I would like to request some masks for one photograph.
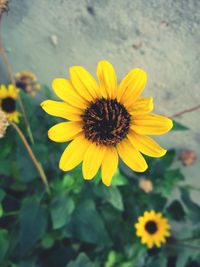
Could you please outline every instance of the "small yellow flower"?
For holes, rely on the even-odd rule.
[[[1,109],[0,107],[0,138],[4,137],[4,136],[6,132],[6,130],[8,126],[9,125],[8,120],[5,114]]]
[[[15,74],[16,85],[19,89],[20,88],[27,94],[34,97],[36,93],[41,87],[40,83],[37,82],[37,78],[35,74],[31,72],[27,71],[22,71]]]
[[[0,85],[0,107],[6,115],[8,119],[9,120],[18,123],[19,121],[19,114],[16,109],[16,100],[18,95],[18,91],[14,86],[10,84],[7,88],[5,85]]]
[[[170,227],[170,226],[167,219],[163,217],[161,213],[157,213],[153,210],[150,211],[146,211],[143,216],[139,217],[138,219],[138,223],[135,224],[136,231],[136,235],[141,238],[141,240],[142,244],[146,244],[148,248],[152,248],[155,245],[160,248],[161,244],[162,243],[166,243],[166,237],[170,236],[170,232],[168,231]]]
[[[103,60],[98,63],[97,70],[98,84],[87,70],[80,66],[74,66],[70,68],[70,80],[62,78],[58,78],[53,81],[52,86],[56,94],[63,102],[48,100],[41,103],[42,108],[49,114],[55,116],[68,120],[70,122],[62,122],[54,126],[47,132],[50,139],[56,142],[67,142],[73,140],[66,148],[61,157],[59,166],[62,171],[69,171],[82,162],[83,177],[88,180],[93,178],[101,166],[102,181],[105,185],[109,186],[112,178],[118,166],[118,156],[133,170],[139,172],[144,172],[148,167],[144,158],[141,153],[154,157],[160,157],[165,155],[166,151],[152,139],[148,135],[157,135],[167,133],[172,127],[172,121],[164,116],[149,114],[153,108],[153,101],[152,97],[145,98],[140,96],[143,91],[146,84],[147,76],[144,70],[138,68],[131,70],[118,86],[115,70],[112,65],[107,61]]]

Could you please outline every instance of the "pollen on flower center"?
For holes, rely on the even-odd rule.
[[[4,112],[10,113],[16,110],[16,102],[13,98],[9,97],[8,97],[4,99],[2,99],[1,107]]]
[[[90,106],[86,109],[82,117],[83,119],[83,126],[85,137],[89,140],[98,144],[109,146],[114,146],[123,139],[125,138],[128,132],[130,124],[130,120],[131,116],[130,115],[122,104],[118,103],[116,99],[111,99],[100,98],[96,102],[92,102]]]
[[[149,234],[155,234],[153,233],[157,232],[158,228],[156,222],[154,221],[150,221],[152,220],[148,221],[145,225],[145,228]]]

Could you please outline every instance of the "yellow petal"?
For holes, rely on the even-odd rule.
[[[97,76],[99,80],[101,92],[104,98],[108,98],[112,99],[116,97],[117,81],[117,79],[115,71],[112,65],[112,64],[105,60],[103,60],[99,62],[97,68]]]
[[[18,94],[18,90],[16,89],[14,85],[10,84],[9,86],[8,84],[8,95],[14,99],[16,99]]]
[[[1,85],[0,88],[0,99],[3,99],[7,97],[8,95],[8,91],[5,85]]]
[[[106,186],[110,186],[112,178],[117,168],[118,164],[118,154],[115,148],[113,147],[110,147],[106,148],[106,153],[105,151],[104,157],[102,163],[101,171],[102,175],[102,180],[103,182]]]
[[[106,147],[104,146],[96,145],[95,143],[91,143],[86,152],[83,161],[83,163],[82,167],[83,173],[84,178],[88,180],[92,179],[96,174],[101,164],[105,153]]]
[[[52,140],[56,142],[65,142],[69,141],[73,139],[81,132],[82,132],[82,124],[79,122],[63,122],[59,123],[50,128],[48,132],[48,137]]]
[[[80,136],[73,140],[67,147],[64,151],[60,159],[59,166],[60,169],[64,171],[68,171],[72,169],[78,165],[79,164],[80,164],[83,159],[85,153],[88,147],[89,143],[82,134]]]
[[[147,168],[148,167],[146,162],[142,155],[141,156],[140,152],[135,149],[132,145],[128,139],[124,139],[123,141],[118,144],[117,145],[117,150],[121,158],[128,167],[137,172],[144,172]]]
[[[82,112],[81,110],[74,107],[64,102],[60,102],[51,100],[46,100],[41,103],[41,106],[48,114],[66,119],[76,121],[80,121]]]
[[[10,120],[12,122],[19,123],[19,116],[20,116],[19,112],[15,111],[11,113],[5,113],[9,121]]]
[[[58,97],[60,98],[71,105],[81,109],[85,109],[88,105],[88,102],[83,99],[75,90],[72,85],[70,81],[66,79],[62,78],[55,78],[52,83],[52,87]]]
[[[147,97],[149,98],[139,98],[130,109],[129,112],[132,115],[139,115],[151,112],[153,109],[153,98],[151,97]]]
[[[134,147],[142,153],[149,156],[154,157],[161,157],[165,155],[166,154],[166,150],[161,147],[160,145],[151,138],[147,136],[141,135],[138,134],[133,131],[130,131],[128,135],[128,138]]]
[[[137,68],[129,72],[122,81],[119,86],[117,98],[117,100],[124,104],[126,108],[128,108],[133,107],[133,106],[135,102],[143,91],[146,84],[147,78],[146,72],[144,70]]]
[[[82,97],[88,101],[93,101],[100,97],[100,92],[99,87],[96,81],[89,72],[82,67],[80,66],[74,66],[70,68],[70,75],[72,83],[76,90]]]
[[[139,116],[135,116],[133,119],[133,120],[131,127],[129,127],[137,133],[143,135],[158,135],[163,134],[169,131],[173,127],[173,123],[172,120],[164,116],[153,114],[144,114],[146,115]]]

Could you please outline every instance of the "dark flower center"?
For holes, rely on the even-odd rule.
[[[13,98],[9,97],[8,97],[4,99],[2,99],[2,101],[1,106],[2,110],[8,113],[11,113],[15,111],[16,109],[16,102]]]
[[[158,229],[157,225],[155,221],[150,221],[152,220],[148,221],[145,225],[145,228],[149,234],[154,234]]]
[[[115,146],[119,142],[126,137],[129,129],[130,121],[131,116],[130,115],[122,104],[118,103],[116,99],[108,100],[110,99],[100,98],[96,102],[92,102],[90,106],[86,109],[83,115],[83,121],[84,125],[83,126],[85,137],[95,143],[110,146]]]

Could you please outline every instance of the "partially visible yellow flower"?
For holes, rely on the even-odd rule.
[[[6,130],[8,126],[9,125],[8,120],[4,112],[0,109],[0,138],[4,137]]]
[[[152,248],[155,244],[158,247],[160,247],[162,243],[166,243],[166,237],[170,236],[170,231],[169,233],[170,226],[167,219],[163,217],[161,213],[157,213],[153,210],[149,211],[146,211],[143,216],[139,217],[138,219],[138,223],[135,224],[136,231],[136,235],[141,238],[141,240],[142,244],[146,244],[148,248]]]
[[[0,17],[4,12],[8,11],[8,5],[9,1],[7,0],[0,0]]]
[[[109,186],[118,165],[118,155],[125,163],[129,167],[137,172],[144,172],[148,167],[144,158],[141,153],[154,157],[162,157],[167,151],[147,135],[157,135],[167,133],[172,127],[172,121],[164,116],[153,114],[149,114],[153,109],[153,101],[152,97],[145,98],[141,96],[147,81],[147,76],[144,70],[137,68],[130,71],[118,86],[116,73],[112,65],[107,61],[103,60],[98,63],[97,70],[98,83],[87,70],[80,66],[74,66],[70,68],[70,80],[62,78],[58,78],[53,81],[52,86],[56,94],[62,101],[47,100],[41,103],[42,108],[49,114],[55,116],[60,117],[69,121],[62,122],[54,126],[47,132],[50,139],[56,142],[67,142],[73,140],[66,148],[61,157],[59,167],[64,171],[69,171],[82,162],[82,169],[84,178],[90,180],[96,175],[100,167],[103,183]]]
[[[19,113],[16,109],[16,100],[18,96],[18,90],[11,84],[6,87],[5,85],[0,85],[0,107],[6,115],[8,119],[9,120],[18,123],[19,121]]]
[[[15,74],[16,85],[17,87],[22,89],[23,91],[29,95],[34,96],[35,96],[37,90],[38,91],[41,87],[40,83],[37,82],[37,78],[35,74],[31,72],[27,71],[22,71]]]

